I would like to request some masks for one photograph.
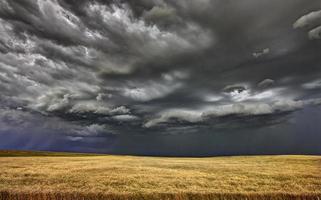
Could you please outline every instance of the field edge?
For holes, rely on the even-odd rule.
[[[104,199],[113,200],[148,200],[152,199],[157,200],[211,200],[274,200],[321,200],[321,193],[298,194],[292,193],[137,193],[133,194],[129,193],[121,193],[117,194],[109,193],[72,193],[42,192],[37,193],[33,192],[20,192],[8,191],[2,190],[4,191],[0,191],[0,200],[22,200],[26,199],[31,200],[72,200],[76,199],[91,200],[106,200]]]

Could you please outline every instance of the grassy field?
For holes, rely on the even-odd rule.
[[[37,151],[23,151],[5,150],[0,150],[0,157],[49,157],[78,157],[97,156],[107,156],[103,154],[97,154],[79,153],[74,153],[56,152]]]
[[[237,157],[193,158],[171,158],[93,155],[35,152],[2,152],[0,154],[0,199],[114,199],[175,199],[179,200],[190,199],[299,199],[321,199],[321,156],[259,156]]]

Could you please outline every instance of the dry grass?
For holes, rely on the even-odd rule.
[[[69,157],[57,157],[53,156],[39,157],[0,157],[0,199],[177,199],[181,200],[186,199],[312,199],[321,200],[321,157],[317,156],[261,156],[239,157],[195,158],[165,158],[122,156],[85,156]]]

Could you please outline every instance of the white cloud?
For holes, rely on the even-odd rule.
[[[229,96],[230,94],[232,100],[236,102],[244,101],[249,99],[250,98],[250,94],[249,90],[245,90],[241,91],[236,90],[229,93]]]
[[[178,71],[173,71],[168,73],[164,73],[161,75],[164,80],[167,81],[171,82],[179,80],[186,79],[189,77],[189,73],[188,73],[185,71],[180,71],[176,70]]]
[[[321,39],[321,26],[318,27],[310,31],[309,31],[308,35],[309,33],[309,38],[312,39]]]
[[[261,92],[257,92],[248,97],[248,100],[268,100],[273,101],[279,99],[283,99],[287,97],[283,97],[282,92],[286,89],[282,88],[274,88],[276,89],[272,89]]]
[[[126,114],[130,113],[130,109],[126,108],[128,107],[123,106],[119,106],[119,107],[114,108],[111,110],[111,114],[117,114],[115,115],[119,114],[117,115]]]
[[[315,11],[308,13],[308,14],[301,17],[293,24],[294,29],[295,28],[301,28],[311,25],[319,24],[321,20],[321,10],[319,11]]]
[[[43,92],[41,90],[37,91],[39,96],[35,99],[29,96],[29,103],[28,107],[40,111],[46,111],[50,112],[55,111],[64,110],[68,107],[74,105],[77,101],[77,104],[81,105],[83,100],[86,104],[86,100],[83,99],[90,98],[91,97],[90,93],[94,94],[99,90],[99,86],[93,86],[86,83],[79,82],[75,82],[71,83],[66,83],[59,87],[54,87],[49,89],[46,93],[42,94],[39,92]],[[92,105],[88,105],[88,107],[92,107]]]
[[[111,94],[100,93],[96,96],[96,100],[99,101],[104,101],[105,99],[109,99],[113,97],[113,95]]]
[[[115,120],[118,121],[122,121],[126,122],[131,121],[135,121],[139,120],[139,117],[138,117],[134,115],[130,115],[126,114],[127,115],[118,115],[111,117]]]
[[[195,123],[205,122],[212,118],[222,117],[232,115],[245,116],[268,115],[276,113],[280,113],[293,111],[301,109],[305,106],[310,105],[321,105],[321,99],[303,100],[299,100],[283,99],[272,102],[252,102],[236,103],[204,107],[200,109],[193,110],[183,109],[172,109],[159,113],[158,117],[148,120],[144,125],[144,127],[149,128],[156,126],[163,123],[169,123],[173,120],[186,122]]]
[[[203,99],[204,101],[209,102],[217,102],[223,99],[224,97],[219,95],[209,94],[208,94],[204,96]]]
[[[261,52],[254,52],[252,55],[256,58],[258,58],[262,56],[266,55],[270,53],[270,49],[268,48],[263,49]]]
[[[254,100],[255,101],[264,100],[273,101],[277,99],[283,99],[288,97],[283,97],[282,92],[286,89],[284,88],[278,88],[270,89],[262,91],[253,91],[248,85],[246,90],[245,87],[241,86],[228,86],[225,93],[230,99],[231,101],[236,102],[242,102]],[[262,85],[260,87],[264,88]],[[265,87],[267,87],[266,84]]]
[[[293,25],[294,28],[300,28],[311,27],[309,28],[315,27],[317,27],[309,31],[308,35],[310,39],[321,39],[321,10],[317,11],[315,11],[303,16],[296,21]]]
[[[170,94],[182,86],[182,83],[176,82],[170,82],[168,83],[164,82],[160,82],[150,81],[143,84],[136,83],[132,83],[130,88],[124,88],[122,94],[126,97],[130,98],[137,101],[149,101],[155,99],[162,98]]]
[[[71,109],[68,111],[71,113],[80,113],[78,114],[85,113],[91,113],[107,115],[122,114],[126,114],[130,112],[129,109],[124,106],[117,107],[113,108],[103,103],[100,103],[96,101],[86,101],[88,102],[83,101],[73,105]]]
[[[319,79],[303,84],[302,87],[306,89],[321,89],[321,79]]]
[[[169,122],[171,120],[175,119],[179,120],[193,123],[202,121],[202,113],[198,111],[189,110],[179,109],[172,109],[163,112],[159,114],[160,116],[151,120],[147,121],[144,125],[144,127],[149,128],[157,125],[161,123]]]

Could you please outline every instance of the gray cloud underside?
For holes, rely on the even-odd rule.
[[[1,106],[0,120],[2,132],[30,130],[36,125],[40,131],[59,132],[73,140],[79,140],[83,137],[116,134],[122,134],[128,131],[139,134],[147,133],[199,131],[199,127],[206,129],[242,127],[253,128],[281,123],[291,118],[291,113],[309,106],[320,106],[320,77],[321,73],[320,40],[307,40],[306,31],[311,39],[319,39],[321,20],[319,1],[289,0],[279,1],[275,0],[209,1],[172,1],[162,0],[114,1],[20,0],[1,0],[0,5],[0,97]],[[57,123],[59,128],[47,125],[51,123]]]

